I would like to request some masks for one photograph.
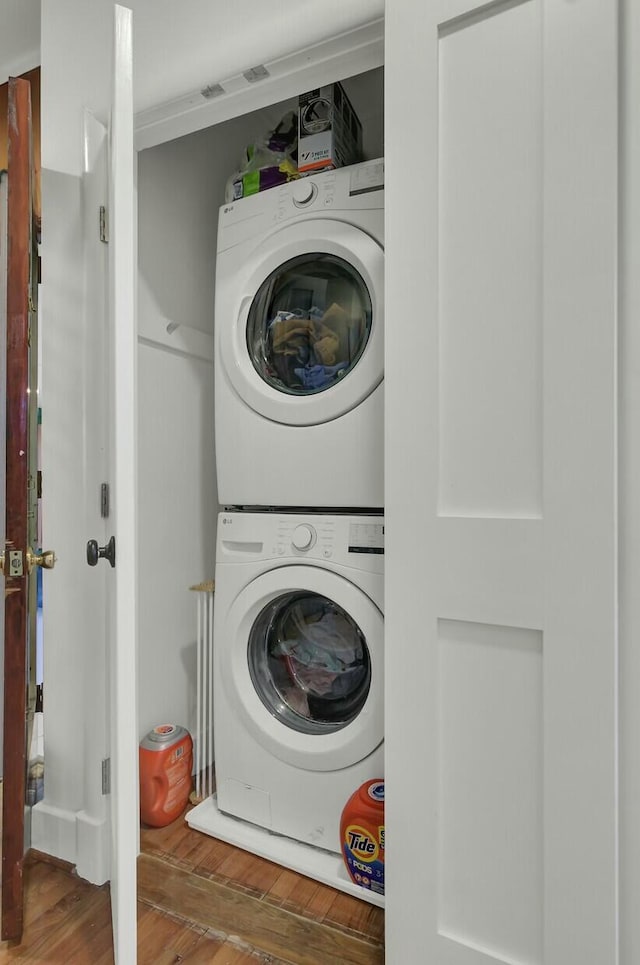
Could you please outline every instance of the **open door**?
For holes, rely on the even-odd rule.
[[[387,5],[385,78],[387,319],[386,360],[386,765],[387,889],[386,950],[389,963],[455,965],[579,965],[618,962],[617,771],[617,341],[618,3],[614,0],[559,3],[554,0],[397,0]],[[419,176],[406,182],[407,130]]]
[[[6,209],[6,409],[5,542],[0,559],[4,576],[4,707],[2,839],[2,940],[20,940],[22,933],[23,911],[23,858],[29,835],[25,833],[26,779],[30,726],[33,717],[36,589],[37,566],[53,567],[54,554],[33,552],[37,545],[37,339],[37,239],[33,208],[34,178],[31,117],[31,86],[27,80],[10,79],[8,94],[8,185]]]
[[[113,70],[109,126],[105,126],[89,110],[85,111],[82,192],[84,218],[83,237],[85,284],[84,314],[92,343],[84,363],[90,367],[86,374],[98,399],[93,430],[98,436],[93,450],[104,454],[98,477],[104,480],[100,529],[87,534],[87,564],[96,568],[93,579],[106,582],[106,623],[109,687],[109,735],[111,844],[110,881],[115,961],[122,964],[136,961],[136,873],[139,823],[137,723],[135,453],[135,396],[136,334],[134,288],[135,220],[131,40],[131,11],[115,5]]]
[[[139,835],[138,781],[136,561],[136,371],[135,252],[136,230],[134,178],[132,62],[132,15],[129,9],[116,5],[114,9],[114,75],[110,133],[109,194],[107,208],[109,259],[109,322],[111,341],[111,440],[109,451],[113,496],[111,514],[115,550],[110,611],[111,812],[112,836],[111,895],[116,965],[123,965],[136,959],[136,869]]]
[[[123,965],[136,960],[136,871],[139,829],[137,723],[136,521],[135,384],[137,338],[136,334],[134,272],[135,235],[131,10],[114,6],[113,68],[109,130],[86,111],[83,185],[85,273],[85,312],[94,334],[91,356],[95,368],[96,390],[104,395],[105,424],[101,432],[106,450],[106,480],[102,514],[103,531],[87,535],[87,563],[97,567],[95,579],[106,579],[107,612],[106,619],[109,676],[111,857],[110,880],[115,962]]]

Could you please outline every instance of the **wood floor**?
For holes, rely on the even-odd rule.
[[[142,829],[138,875],[138,965],[168,965],[172,963],[234,965],[383,965],[384,912],[377,908],[188,828],[181,818],[166,829]],[[33,855],[25,865],[25,929],[22,943],[16,947],[0,944],[0,962],[16,960],[69,965],[110,965],[113,961],[108,885],[95,887],[62,868]]]

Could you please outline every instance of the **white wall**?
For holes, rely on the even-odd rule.
[[[218,207],[223,203],[226,179],[235,169],[243,149],[264,126],[276,123],[280,115],[278,107],[271,112],[247,115],[222,125],[223,129],[204,130],[138,154],[138,201],[139,329],[141,336],[138,360],[139,498],[139,737],[164,720],[185,725],[196,738],[196,599],[187,587],[214,577],[215,530],[218,508],[214,462],[213,375],[213,332],[215,261]]]
[[[86,566],[86,543],[89,538],[103,539],[104,523],[100,517],[100,470],[104,468],[104,400],[94,373],[104,361],[99,340],[101,319],[83,315],[84,271],[82,188],[80,177],[51,170],[44,161],[42,179],[43,212],[42,257],[42,281],[40,310],[43,363],[41,384],[43,497],[42,504],[43,542],[57,553],[56,568],[43,579],[45,752],[46,756],[45,800],[33,810],[32,845],[85,867],[83,856],[77,852],[81,821],[88,819],[93,828],[104,827],[105,815],[101,793],[101,761],[107,751],[105,675],[105,573]],[[43,114],[45,139],[51,118],[45,96]]]
[[[207,333],[213,334],[214,280],[218,209],[223,202],[226,180],[236,170],[245,146],[277,123],[289,104],[282,104],[266,112],[258,111],[138,153],[140,312],[143,325],[148,315],[156,314]]]
[[[139,668],[138,705],[140,738],[154,725],[168,721],[181,724],[195,734],[196,624],[196,602],[188,587],[213,577],[215,521],[217,507],[213,453],[213,382],[211,361],[185,356],[147,342],[140,344],[138,353],[139,427],[138,472],[139,500]]]
[[[3,0],[1,10],[2,29],[0,31],[0,82],[4,82],[9,76],[17,76],[37,66],[40,62],[40,0]]]

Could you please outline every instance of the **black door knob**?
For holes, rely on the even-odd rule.
[[[106,546],[99,547],[97,541],[92,539],[87,542],[87,563],[91,566],[97,565],[99,559],[107,559],[112,567],[115,567],[115,538],[112,536]]]

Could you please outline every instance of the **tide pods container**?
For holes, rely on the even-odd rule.
[[[352,880],[357,884],[379,894],[384,894],[384,860],[385,840],[384,817],[384,780],[376,779],[364,782],[349,799],[343,810],[341,821],[340,836],[342,851],[347,870]]]
[[[155,727],[144,737],[139,746],[140,794],[140,812],[142,822],[153,827],[164,827],[177,818],[186,805],[190,794],[193,755],[191,737],[185,728],[174,724],[163,724]]]

